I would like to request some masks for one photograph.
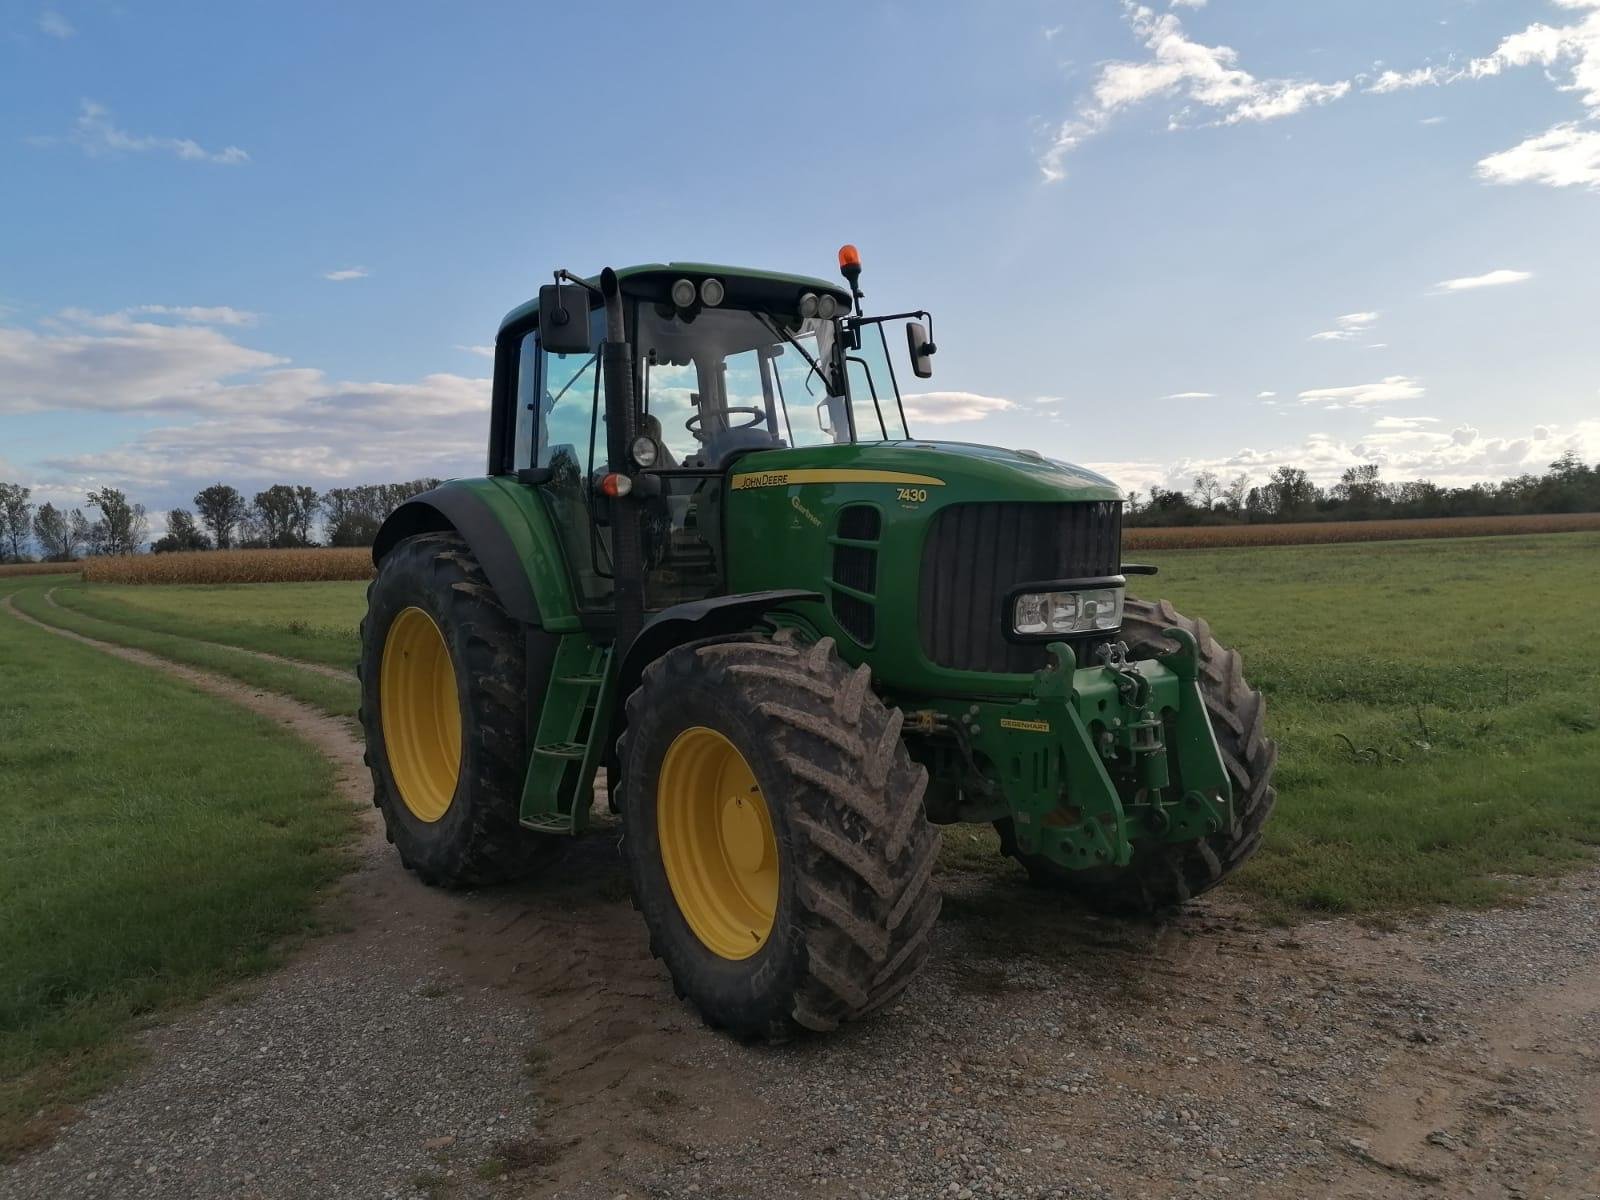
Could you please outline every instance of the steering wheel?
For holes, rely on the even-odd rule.
[[[755,406],[729,406],[719,412],[724,417],[735,414],[749,415],[751,419],[741,425],[728,425],[728,432],[739,431],[752,428],[765,422],[766,412],[764,408]],[[685,429],[702,442],[707,439],[700,428],[702,413],[696,412],[685,423]]]

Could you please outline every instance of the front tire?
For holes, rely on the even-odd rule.
[[[679,995],[693,1001],[709,1024],[745,1036],[780,1040],[798,1029],[826,1030],[876,1009],[902,990],[926,958],[941,902],[932,879],[939,837],[922,810],[927,771],[912,763],[900,739],[902,716],[871,693],[868,668],[848,669],[827,638],[807,646],[785,631],[773,637],[693,643],[672,650],[646,668],[640,687],[627,699],[627,729],[621,746],[623,847],[636,902],[649,928],[652,952],[665,961]]]
[[[555,851],[559,840],[523,829],[517,819],[528,757],[525,631],[504,609],[466,543],[454,533],[428,533],[403,540],[383,559],[368,592],[368,610],[361,627],[361,720],[377,806],[404,865],[427,883],[451,888],[491,884],[527,876]]]
[[[1019,850],[1009,820],[996,822],[1003,853],[1018,860],[1034,884],[1071,893],[1089,907],[1119,916],[1149,914],[1173,908],[1218,885],[1254,854],[1277,797],[1272,782],[1277,755],[1276,744],[1265,736],[1265,698],[1245,682],[1240,654],[1216,641],[1204,619],[1191,619],[1177,612],[1169,601],[1148,602],[1127,598],[1121,635],[1132,659],[1150,659],[1173,648],[1161,635],[1163,628],[1180,627],[1193,635],[1198,648],[1201,692],[1234,794],[1234,827],[1187,843],[1144,842],[1136,845],[1133,860],[1127,867],[1070,871],[1044,856]]]

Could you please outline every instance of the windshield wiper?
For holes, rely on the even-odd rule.
[[[752,314],[771,332],[795,348],[807,362],[811,373],[815,373],[823,383],[828,395],[833,394],[829,380],[811,354],[783,328],[775,322],[768,314],[752,310]],[[808,373],[806,391],[810,394]]]

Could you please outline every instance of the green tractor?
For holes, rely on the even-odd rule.
[[[638,266],[583,279],[564,271],[503,321],[496,342],[486,477],[451,481],[397,508],[379,532],[362,640],[362,715],[377,803],[404,864],[431,885],[476,886],[537,875],[559,843],[588,827],[602,770],[636,904],[677,988],[713,1026],[754,1038],[833,1028],[889,1002],[925,961],[940,905],[934,874],[941,824],[989,822],[1032,879],[1107,912],[1142,913],[1174,906],[1217,884],[1252,853],[1275,799],[1262,699],[1203,622],[1125,595],[1126,576],[1154,571],[1120,561],[1121,497],[1111,480],[1031,451],[913,439],[907,427],[901,383],[931,375],[932,319],[924,312],[865,315],[854,247],[840,251],[844,288],[816,278],[692,263]]]

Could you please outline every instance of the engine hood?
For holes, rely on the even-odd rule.
[[[918,440],[819,446],[755,452],[741,457],[730,470],[731,485],[736,491],[752,487],[875,483],[948,488],[947,498],[964,500],[1117,501],[1123,498],[1117,483],[1086,468],[1026,451],[970,443]]]

